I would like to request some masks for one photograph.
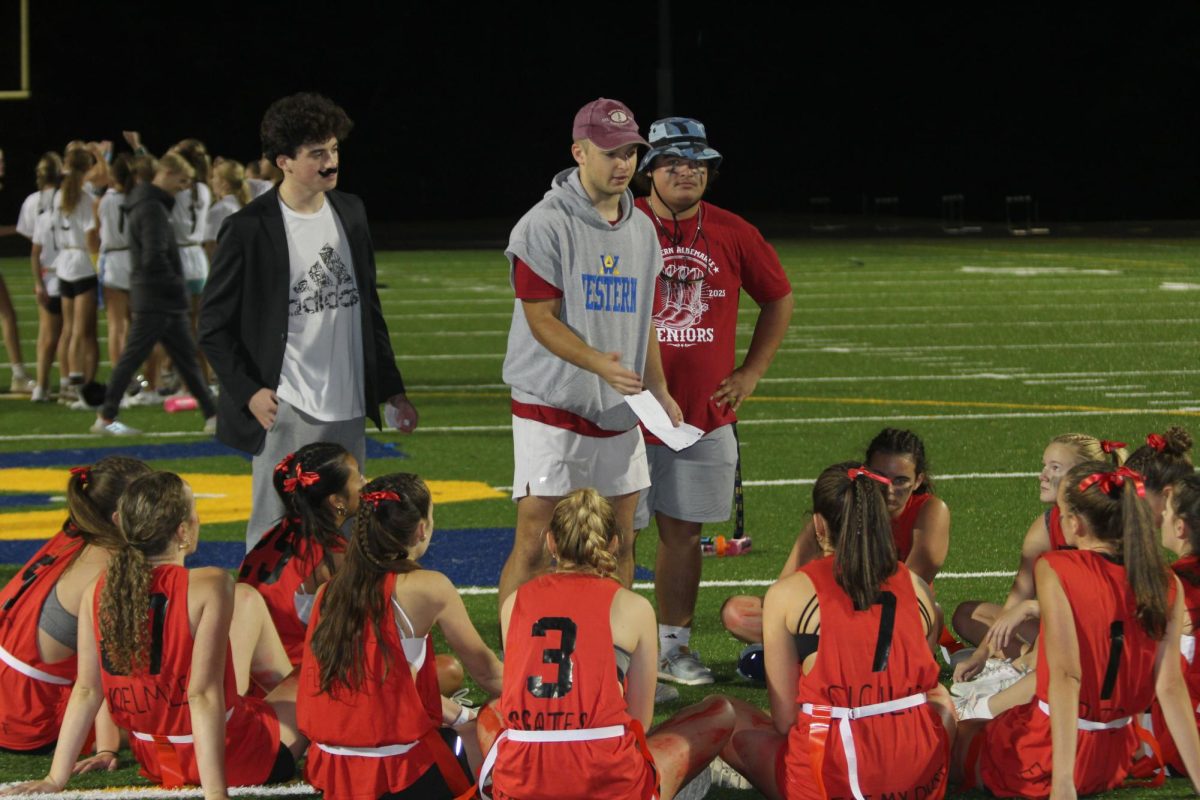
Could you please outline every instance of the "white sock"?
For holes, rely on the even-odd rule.
[[[681,647],[687,647],[690,640],[690,627],[680,627],[660,624],[658,627],[660,647],[660,654],[664,656]]]
[[[23,365],[17,365],[12,368],[12,376],[14,380],[28,380],[29,378]]]

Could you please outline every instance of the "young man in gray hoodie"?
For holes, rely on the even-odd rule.
[[[645,449],[636,418],[623,397],[649,389],[677,426],[683,416],[668,392],[652,321],[655,281],[664,264],[653,225],[645,215],[635,211],[629,184],[636,171],[638,146],[646,144],[629,109],[619,101],[600,98],[582,107],[574,121],[571,152],[577,166],[556,175],[547,194],[514,226],[506,252],[516,296],[503,371],[504,381],[512,387],[514,462],[513,496],[518,505],[514,547],[503,569],[499,589],[499,603],[545,566],[543,536],[557,502],[573,490],[591,486],[613,503],[619,535],[618,576],[626,586],[633,580],[633,516],[639,492],[650,484]]]

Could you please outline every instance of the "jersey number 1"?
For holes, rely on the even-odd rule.
[[[150,654],[147,674],[156,675],[161,672],[162,654],[164,643],[164,633],[166,610],[168,599],[165,593],[152,593],[150,596],[149,611],[151,623],[151,631]],[[101,656],[104,670],[111,675],[127,675],[113,668],[109,661],[103,642],[101,640]]]
[[[537,620],[532,626],[531,635],[535,637],[544,637],[549,630],[558,630],[561,634],[559,648],[548,648],[543,650],[542,662],[546,664],[556,664],[558,668],[558,680],[547,684],[541,676],[528,676],[527,681],[527,689],[532,695],[541,699],[551,699],[560,698],[569,693],[573,685],[573,668],[571,656],[575,648],[577,627],[572,619],[565,617],[544,617]]]

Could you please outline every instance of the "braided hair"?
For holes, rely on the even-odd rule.
[[[417,475],[406,473],[395,473],[375,479],[364,487],[355,521],[354,532],[347,546],[343,564],[326,586],[321,601],[320,618],[312,636],[311,647],[318,666],[322,691],[331,691],[340,686],[359,687],[364,679],[363,642],[365,626],[369,623],[377,639],[382,639],[382,626],[390,623],[389,599],[381,589],[388,573],[407,573],[421,568],[409,555],[417,543],[417,533],[421,522],[430,518],[432,502],[428,487]]]

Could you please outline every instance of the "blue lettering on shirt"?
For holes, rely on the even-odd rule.
[[[590,311],[603,311],[634,314],[637,310],[637,278],[608,274],[594,275],[584,273],[581,277],[585,298],[585,308]]]

